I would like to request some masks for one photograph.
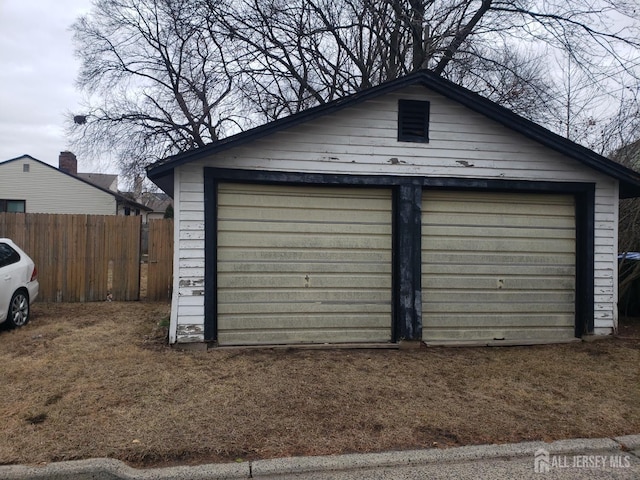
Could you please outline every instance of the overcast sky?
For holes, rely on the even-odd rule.
[[[80,95],[75,88],[75,80],[78,70],[78,63],[73,54],[72,36],[69,27],[78,16],[89,11],[92,0],[0,0],[0,161],[28,154],[47,163],[57,166],[59,152],[70,148],[64,133],[64,117],[67,112],[73,112],[79,104]],[[106,167],[99,165],[99,159],[93,162],[79,157],[79,171],[104,171]]]

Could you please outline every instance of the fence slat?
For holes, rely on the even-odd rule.
[[[147,299],[156,301],[161,300],[168,300],[171,294],[172,276],[173,248],[173,219],[157,219],[149,221],[148,258],[147,289]]]

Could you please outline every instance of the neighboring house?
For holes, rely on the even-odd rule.
[[[92,176],[97,174],[78,174],[76,157],[70,152],[61,152],[59,160],[60,169],[27,155],[0,162],[0,211],[38,213],[115,215],[128,209],[129,214],[139,214],[149,208],[131,200],[117,192],[94,183],[84,178],[84,175]],[[103,177],[118,177],[111,175],[107,175]]]
[[[122,194],[135,201],[145,206],[148,210],[143,212],[143,223],[148,223],[149,220],[163,219],[166,215],[167,207],[172,206],[173,202],[168,194],[161,192],[153,192],[145,191],[140,193],[130,192],[121,192]]]
[[[170,342],[209,342],[221,345],[388,342],[419,339],[429,344],[505,344],[571,341],[586,334],[609,334],[617,327],[617,199],[640,196],[640,175],[559,136],[471,92],[424,70],[156,163],[148,167],[148,177],[174,198],[175,237],[174,280],[170,333]]]
[[[163,192],[142,192],[139,198],[140,203],[141,203],[152,209],[152,210],[147,213],[147,220],[166,218],[167,210],[169,207],[173,208],[173,202],[170,196]]]

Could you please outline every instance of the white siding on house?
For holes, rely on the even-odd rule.
[[[60,171],[54,167],[50,167],[26,157],[20,159],[0,164],[0,199],[25,200],[27,213],[76,214],[116,215],[116,200],[114,196]],[[28,171],[24,171],[24,165],[28,165]]]
[[[176,177],[176,192],[180,192],[185,208],[174,210],[180,226],[180,246],[184,248],[176,276],[186,281],[201,278],[200,270],[204,261],[203,242],[192,237],[200,229],[204,230],[203,205],[203,167],[209,167],[370,175],[393,175],[547,181],[556,182],[588,182],[596,184],[595,269],[596,295],[594,304],[596,333],[609,333],[614,326],[616,311],[615,287],[617,266],[614,258],[617,247],[616,223],[617,181],[541,145],[446,98],[418,86],[414,86],[319,118],[239,147],[225,151],[213,157],[177,167],[182,175]],[[397,142],[397,103],[399,99],[430,100],[430,143]],[[190,293],[184,289],[176,314],[185,325],[203,325],[203,311],[198,314],[191,308],[186,316],[181,309]]]

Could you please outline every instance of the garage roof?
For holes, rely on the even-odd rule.
[[[554,133],[477,94],[438,76],[427,70],[421,70],[411,74],[353,94],[349,96],[271,122],[223,139],[207,146],[181,153],[159,161],[147,167],[147,176],[168,194],[173,196],[173,172],[176,167],[243,144],[290,127],[368,100],[414,85],[421,85],[483,115],[560,153],[577,160],[591,168],[620,181],[620,198],[640,197],[640,174],[586,148]]]

